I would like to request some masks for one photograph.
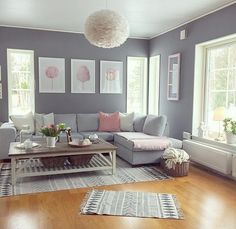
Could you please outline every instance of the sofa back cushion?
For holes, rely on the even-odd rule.
[[[134,119],[134,124],[133,122],[134,128],[134,130],[137,132],[143,132],[143,129],[144,123],[146,119],[146,115],[141,115],[143,116],[136,116]]]
[[[76,116],[76,114],[54,114],[54,120],[55,124],[64,123],[65,123],[66,127],[70,127],[72,131],[73,132],[77,132]]]
[[[114,132],[120,131],[120,121],[119,112],[115,112],[110,114],[101,112],[99,114],[99,131],[103,131]]]
[[[99,114],[97,113],[93,114],[77,114],[77,122],[78,130],[79,132],[86,131],[96,131],[98,130],[99,122]]]
[[[121,131],[125,131],[129,132],[134,131],[133,120],[134,122],[134,112],[130,113],[119,113],[120,117],[120,129]]]
[[[166,124],[167,124],[167,120],[166,116],[160,116],[152,115],[148,115],[146,119],[143,127],[143,131],[145,134],[157,136],[162,136],[165,130]]]

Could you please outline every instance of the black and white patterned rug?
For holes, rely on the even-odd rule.
[[[15,187],[15,195],[21,194],[42,192],[46,192],[59,190],[80,188],[89,187],[94,187],[99,186],[120,184],[129,183],[149,181],[159,181],[171,178],[154,166],[147,166],[133,167],[129,164],[123,160],[117,157],[117,167],[115,175],[111,175],[111,171],[102,171],[84,172],[71,174],[67,174],[44,176],[32,177],[18,178],[17,183]],[[0,164],[0,196],[7,196],[12,195],[11,176],[10,163]]]
[[[178,203],[175,195],[163,193],[136,192],[117,191],[93,190],[87,194],[81,207],[81,214],[86,214],[109,215],[118,216],[141,217],[157,218],[172,219],[183,219],[183,213]]]

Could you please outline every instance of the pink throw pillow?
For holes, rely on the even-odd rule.
[[[116,112],[109,114],[101,112],[99,114],[99,121],[100,119],[99,126],[99,131],[104,131],[113,132],[120,131],[120,121],[119,112]]]

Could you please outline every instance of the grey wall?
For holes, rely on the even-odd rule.
[[[5,121],[8,119],[7,90],[7,79],[6,48],[27,49],[31,49],[35,51],[36,105],[36,112],[51,112],[60,113],[81,112],[81,113],[102,111],[109,112],[118,110],[125,111],[126,105],[126,60],[127,56],[153,56],[159,54],[161,55],[160,96],[160,113],[167,115],[170,127],[170,135],[173,137],[181,138],[183,131],[191,131],[192,127],[192,112],[193,92],[194,66],[195,44],[231,34],[236,33],[236,4],[230,6],[165,34],[153,39],[149,41],[145,40],[129,39],[125,44],[118,48],[108,50],[95,47],[89,44],[82,34],[65,33],[45,31],[23,29],[0,27],[0,64],[2,68],[3,98],[0,102],[0,121]],[[62,57],[66,59],[66,94],[38,94],[38,57]],[[96,59],[96,94],[70,94],[70,58],[91,59]],[[99,60],[116,60],[124,62],[124,81],[123,94],[115,95],[99,94]],[[180,97],[180,101],[167,101],[167,72],[168,56],[177,52],[181,52],[181,68]],[[179,32],[183,29],[188,29],[188,38],[185,40],[179,40]]]
[[[236,4],[235,4],[228,7],[190,23],[184,26],[150,40],[150,57],[159,54],[161,55],[160,79],[160,114],[166,114],[168,118],[170,127],[170,135],[181,139],[183,130],[191,132],[192,128],[192,119],[193,97],[194,73],[194,65],[195,45],[202,42],[225,36],[231,34],[236,33]],[[181,53],[181,69],[180,92],[180,101],[167,101],[167,80],[168,56],[179,52]],[[182,29],[187,29],[188,33],[188,36],[186,40],[179,40],[179,34]]]
[[[24,49],[35,50],[35,73],[36,87],[35,102],[36,112],[77,113],[95,112],[102,111],[106,112],[121,111],[125,111],[126,107],[126,60],[127,56],[148,56],[148,48],[149,42],[146,40],[132,39],[128,39],[126,43],[120,47],[112,49],[103,49],[90,45],[82,34],[78,34],[35,30],[14,28],[0,27],[0,64],[2,68],[3,99],[0,102],[0,121],[6,121],[8,118],[7,82],[7,48]],[[65,58],[66,82],[66,93],[60,94],[45,94],[39,93],[38,84],[38,57],[58,57]],[[70,58],[87,59],[96,59],[96,94],[70,94]],[[99,94],[99,60],[106,60],[123,61],[124,67],[123,94]]]

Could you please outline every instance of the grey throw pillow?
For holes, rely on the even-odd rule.
[[[147,116],[145,115],[141,115],[143,116],[138,116],[134,118],[134,125],[133,123],[134,127],[134,130],[137,132],[143,132],[143,127]]]
[[[158,136],[162,136],[165,130],[166,125],[167,121],[167,120],[166,116],[162,116],[148,115],[145,121],[143,128],[143,133],[150,135]]]

